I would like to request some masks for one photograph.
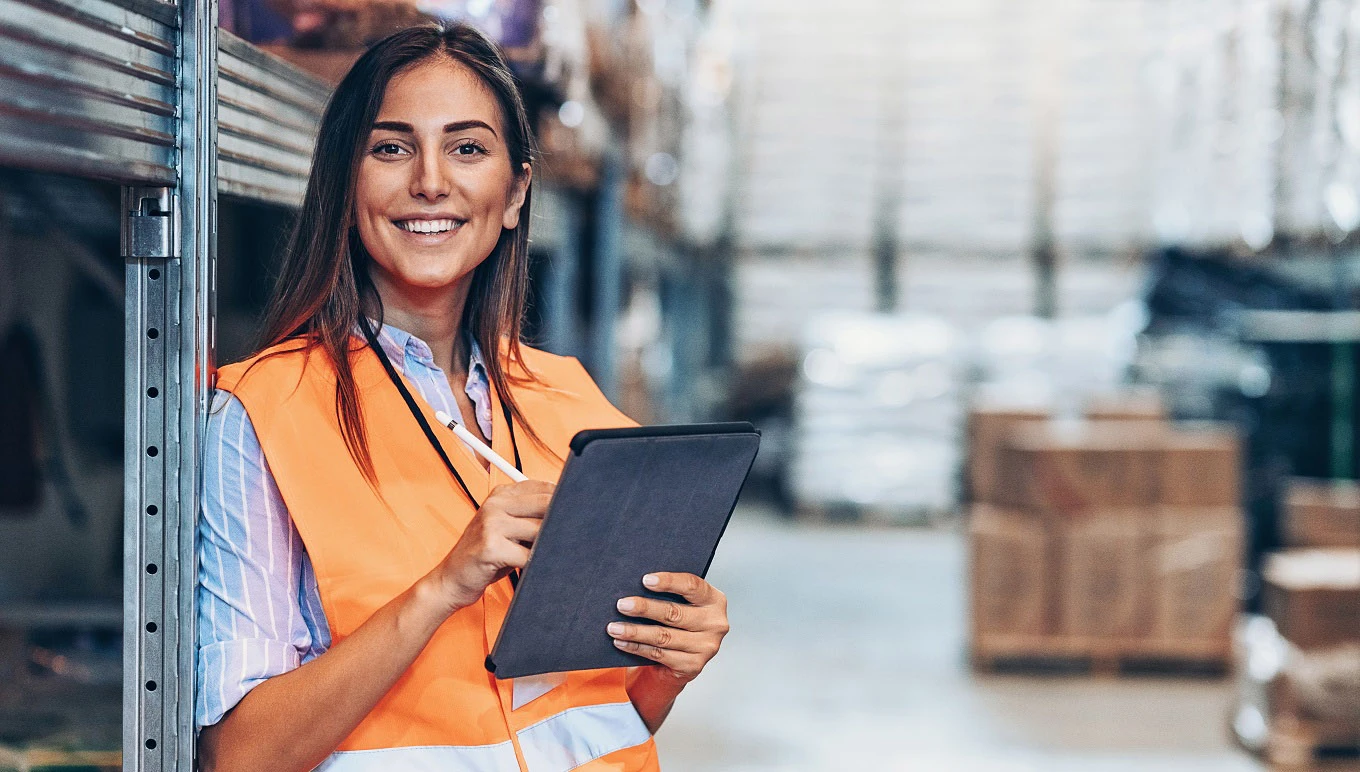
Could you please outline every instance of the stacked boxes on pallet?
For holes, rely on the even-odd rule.
[[[1243,541],[1243,521],[1239,508],[1239,447],[1237,433],[1220,425],[1169,424],[1156,406],[1141,397],[1126,404],[1103,403],[1092,412],[1108,418],[1065,421],[1046,419],[1041,411],[985,405],[971,411],[969,472],[972,494],[972,649],[979,664],[1010,657],[1095,657],[1106,663],[1145,659],[1225,663],[1231,651],[1230,630],[1238,603],[1235,588]]]
[[[1317,752],[1332,747],[1360,748],[1360,486],[1351,481],[1338,482],[1296,479],[1287,487],[1282,531],[1288,548],[1268,557],[1264,570],[1264,607],[1273,628],[1246,641],[1248,648],[1275,651],[1274,657],[1251,656],[1276,663],[1268,672],[1249,671],[1243,682],[1243,702],[1236,728],[1242,741],[1261,748],[1277,764],[1308,763]],[[1254,738],[1249,730],[1259,728]]]

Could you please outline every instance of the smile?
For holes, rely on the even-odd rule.
[[[407,220],[394,221],[397,227],[409,232],[424,234],[437,234],[449,232],[457,229],[465,221],[452,219],[438,219],[432,220],[413,219]]]

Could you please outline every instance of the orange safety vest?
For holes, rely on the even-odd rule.
[[[299,342],[286,342],[219,371],[217,387],[235,394],[247,410],[271,471],[312,562],[333,642],[342,641],[379,609],[428,573],[454,546],[476,511],[432,447],[372,350],[365,348],[353,355],[353,371],[361,399],[378,492],[371,488],[345,447],[337,416],[334,369],[321,348],[304,354]],[[479,601],[452,614],[384,698],[319,768],[328,772],[411,770],[476,772],[660,772],[654,742],[625,692],[625,668],[571,672],[562,684],[515,710],[512,681],[494,679],[484,666],[506,614],[513,590],[506,579],[490,585]],[[530,479],[556,481],[577,430],[634,425],[610,404],[578,361],[523,347],[525,364],[539,382],[511,386],[525,419],[547,446],[539,447],[521,427],[515,432],[524,472]],[[417,394],[416,400],[473,495],[481,502],[494,487],[511,481],[493,466],[489,472],[463,448],[454,435],[440,430],[433,411]],[[493,388],[493,449],[506,458],[514,458],[511,435]],[[513,363],[509,374],[524,375]]]

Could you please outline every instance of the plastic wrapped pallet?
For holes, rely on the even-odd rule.
[[[1070,409],[1091,402],[1097,409],[1114,394],[1127,393],[1127,389],[1120,386],[1137,350],[1133,317],[1122,310],[1099,315],[1084,315],[1048,320],[1030,316],[1003,316],[990,321],[979,332],[976,345],[977,367],[982,381],[988,385],[1029,395],[1045,392],[1061,416],[1077,417]]]
[[[1284,639],[1271,620],[1264,617],[1249,617],[1238,631],[1238,704],[1231,723],[1235,736],[1245,747],[1262,753],[1275,766],[1290,768],[1311,768],[1319,754],[1332,750],[1352,753],[1360,743],[1360,642],[1311,650],[1302,650]]]
[[[1276,693],[1277,709],[1290,711],[1311,719],[1342,722],[1354,728],[1352,735],[1356,743],[1360,745],[1360,641],[1312,651],[1303,651],[1291,646],[1286,658],[1282,675],[1288,687]]]
[[[796,501],[804,510],[849,506],[899,519],[952,510],[956,503],[956,484],[962,423],[962,409],[959,386],[962,363],[959,337],[951,326],[929,316],[836,313],[813,317],[805,330],[801,373],[794,409],[795,450],[791,480]]]

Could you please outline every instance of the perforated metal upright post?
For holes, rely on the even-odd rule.
[[[216,0],[183,0],[178,7],[176,163],[176,185],[161,187],[126,187],[123,192],[123,253],[126,262],[124,670],[123,767],[126,772],[189,772],[193,767],[194,532],[198,487],[196,466],[200,428],[205,409],[213,343],[213,258],[215,247]]]

